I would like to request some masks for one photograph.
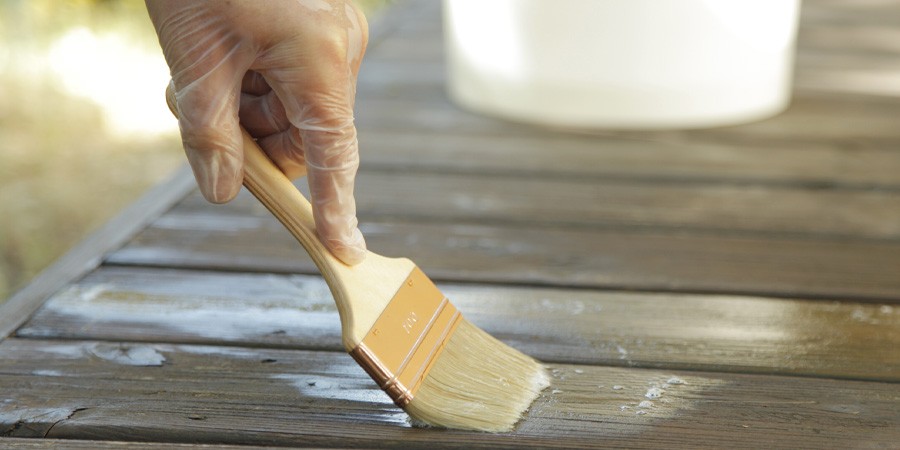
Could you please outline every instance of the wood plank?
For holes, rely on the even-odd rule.
[[[10,339],[0,344],[0,388],[11,395],[0,407],[0,429],[13,436],[44,435],[48,438],[138,440],[224,444],[431,448],[615,447],[644,448],[757,448],[762,445],[783,448],[850,448],[888,446],[900,440],[900,418],[896,406],[900,397],[896,384],[766,376],[714,374],[567,365],[554,365],[553,386],[535,403],[520,426],[512,433],[492,434],[409,428],[404,416],[347,355],[338,353],[198,346],[96,342],[59,342]],[[663,390],[660,397],[649,401],[646,395],[655,387]],[[648,409],[637,406],[642,400],[653,403]]]
[[[504,226],[419,222],[367,220],[360,225],[371,249],[380,254],[411,257],[433,280],[495,282],[559,286],[787,296],[893,302],[900,298],[900,278],[896,277],[900,266],[900,244],[892,241],[822,240],[661,232],[609,228],[579,229],[527,226]],[[229,206],[221,206],[221,213],[165,214],[123,248],[109,255],[107,261],[114,264],[286,273],[317,273],[309,258],[273,218],[228,213]]]
[[[50,439],[32,438],[20,438],[0,437],[0,446],[7,450],[56,449],[78,450],[82,449],[89,450],[121,449],[134,450],[160,450],[171,449],[175,450],[182,449],[205,450],[252,450],[298,448],[309,448],[307,447],[273,447],[224,445],[184,444],[153,442],[101,441],[97,440]]]
[[[876,26],[896,26],[900,21],[900,9],[896,8],[896,3],[890,0],[884,1],[880,0],[864,1],[832,0],[817,0],[813,2],[804,2],[801,11],[801,27],[807,24],[820,24],[825,23],[843,26],[863,25]]]
[[[357,177],[356,199],[361,220],[395,219],[466,223],[489,223],[513,226],[576,227],[584,228],[613,227],[633,229],[672,229],[696,232],[726,232],[737,234],[789,236],[829,239],[843,238],[880,239],[900,242],[900,189],[827,189],[797,186],[765,186],[680,180],[676,181],[584,178],[541,178],[518,175],[427,172],[403,172],[366,170]],[[215,214],[223,212],[223,208],[210,204],[196,192],[170,211],[174,214]],[[228,208],[228,213],[261,217],[269,215],[252,196],[243,192]],[[308,192],[305,180],[298,180],[301,191]]]
[[[669,131],[633,131],[581,130],[585,133],[593,132],[599,135],[647,139],[672,138],[702,142],[724,142],[753,140],[758,143],[839,143],[870,142],[881,144],[900,141],[900,131],[894,120],[900,110],[900,99],[884,97],[843,94],[797,92],[789,108],[783,113],[772,118],[748,124],[699,130]],[[488,135],[518,134],[524,136],[534,136],[546,131],[544,127],[515,123],[463,111],[445,99],[441,86],[434,86],[430,88],[434,94],[426,98],[420,93],[427,88],[412,89],[401,97],[394,91],[386,90],[387,94],[378,98],[375,93],[360,95],[356,115],[356,125],[361,130],[376,129],[401,131],[410,129],[429,132]]]
[[[821,23],[808,23],[798,29],[798,51],[800,55],[807,55],[811,53],[822,53],[856,55],[874,61],[881,61],[888,63],[900,56],[900,28],[895,23],[890,26],[876,25],[870,23],[848,24],[837,24]],[[805,62],[813,62],[811,59]]]
[[[690,142],[677,138],[643,139],[604,136],[598,137],[551,132],[535,136],[505,135],[486,137],[451,133],[437,134],[412,130],[392,131],[370,129],[360,131],[361,175],[373,169],[408,173],[416,171],[494,175],[517,175],[530,178],[553,178],[644,181],[683,181],[793,186],[826,189],[893,189],[900,185],[900,154],[895,146],[866,143],[847,145],[840,141],[824,144],[764,144],[748,141],[725,143]]]
[[[900,381],[900,307],[887,305],[805,301],[748,297],[635,293],[440,283],[440,288],[471,321],[497,337],[547,362],[732,372],[772,373],[824,377]],[[341,351],[340,323],[328,288],[319,276],[227,273],[104,267],[51,298],[35,317],[18,331],[18,337],[218,344]]]
[[[897,78],[900,74],[900,62],[895,58],[890,60],[854,53],[809,52],[797,56],[797,64],[803,68],[798,68],[795,79],[795,89],[805,92],[812,91],[853,94],[868,96],[900,97],[900,83]]]
[[[72,280],[80,277],[97,267],[106,253],[123,245],[149,223],[171,207],[176,202],[182,199],[195,185],[189,168],[185,165],[164,182],[154,188],[107,223],[78,244],[37,276],[24,288],[16,293],[0,306],[0,340],[4,339],[20,325],[25,322],[32,313],[37,310],[45,299]]]

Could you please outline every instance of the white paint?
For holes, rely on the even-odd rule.
[[[646,397],[650,399],[656,399],[661,398],[665,391],[663,389],[656,387],[652,387],[646,392],[645,397]]]
[[[113,343],[97,343],[90,350],[91,354],[104,360],[119,364],[133,366],[161,366],[167,359],[153,347],[148,345],[115,344]]]
[[[860,308],[856,308],[852,311],[851,315],[852,319],[858,321],[868,321],[870,317],[870,316],[867,312]]]
[[[63,357],[69,359],[79,359],[83,357],[86,349],[83,345],[75,344],[55,344],[50,346],[43,347],[39,350],[44,353],[49,353],[58,358]]]
[[[653,407],[653,402],[652,402],[648,400],[644,400],[646,401],[641,401],[638,405],[639,408],[649,408]]]
[[[232,347],[208,346],[183,345],[179,345],[176,350],[190,354],[212,356],[219,356],[240,359],[260,359],[262,352],[260,349]]]
[[[48,304],[56,313],[90,323],[103,322],[117,322],[156,327],[209,338],[231,337],[236,339],[256,337],[280,331],[288,335],[297,333],[340,336],[340,322],[329,291],[325,283],[308,283],[304,277],[255,276],[222,283],[204,283],[205,295],[191,294],[191,290],[180,285],[188,281],[172,279],[137,294],[126,286],[110,285],[76,286],[54,297]],[[166,296],[166,306],[162,307],[153,299],[154,295]]]
[[[623,347],[617,344],[616,349],[619,354],[619,359],[622,360],[627,359],[629,352]]]
[[[667,384],[672,385],[681,385],[685,384],[684,380],[678,377],[673,376],[667,380]]]
[[[306,374],[273,374],[269,378],[289,382],[301,395],[309,397],[332,400],[341,400],[377,404],[393,409],[393,404],[387,394],[380,390],[372,381],[353,378],[345,378]],[[393,424],[409,427],[408,416],[398,407],[395,412],[382,411],[377,417],[382,418]]]

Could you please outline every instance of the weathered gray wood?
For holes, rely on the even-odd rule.
[[[900,290],[900,243],[879,241],[823,240],[644,231],[619,229],[563,229],[550,227],[474,225],[443,223],[367,220],[360,225],[372,250],[387,256],[409,256],[432,278],[451,281],[473,281],[672,291],[732,293],[887,301],[897,301]],[[309,258],[273,218],[227,213],[229,206],[223,206],[220,213],[167,214],[107,259],[116,264],[292,273],[317,273]]]
[[[173,449],[220,450],[255,450],[270,449],[303,448],[308,447],[272,447],[219,445],[191,444],[179,444],[168,442],[139,442],[84,440],[62,439],[19,438],[0,437],[0,447],[9,450],[52,449],[70,449],[75,450],[80,449],[93,450],[116,449],[151,450]]]
[[[897,412],[898,393],[896,384],[745,375],[710,374],[568,365],[554,366],[552,387],[536,402],[514,433],[494,434],[416,429],[408,427],[404,416],[349,357],[342,353],[105,342],[59,342],[10,339],[0,344],[0,388],[11,395],[0,407],[0,426],[7,434],[76,439],[101,439],[240,444],[442,448],[452,447],[483,448],[561,447],[696,448],[841,448],[889,446],[900,440],[900,416]],[[663,390],[660,397],[652,400],[645,396],[655,387]],[[641,401],[650,401],[653,406],[640,408]]]
[[[686,181],[698,183],[749,184],[836,189],[895,188],[900,185],[900,153],[895,145],[876,145],[867,143],[791,144],[765,144],[746,141],[723,143],[695,143],[672,139],[647,140],[613,137],[602,138],[550,132],[535,136],[504,135],[490,137],[449,134],[436,135],[415,131],[384,131],[374,129],[360,131],[361,172],[393,170],[403,174],[416,171],[515,176],[526,178],[563,178],[581,180]],[[396,181],[404,179],[398,174]]]
[[[824,23],[845,26],[863,25],[872,26],[883,26],[896,27],[900,20],[900,11],[895,3],[891,1],[863,1],[865,2],[842,0],[818,0],[806,2],[801,10],[801,27],[811,23],[819,24]]]
[[[765,298],[616,292],[488,286],[442,283],[438,286],[471,321],[494,335],[548,362],[739,372],[774,373],[809,376],[900,381],[900,307],[888,305],[803,301]],[[340,324],[329,290],[319,276],[223,273],[105,267],[51,298],[32,320],[18,331],[18,337],[40,338],[225,344],[258,347],[277,347],[341,351]]]
[[[872,142],[878,144],[896,143],[900,138],[900,131],[894,119],[900,109],[900,99],[846,94],[808,93],[800,92],[794,98],[790,108],[776,117],[748,124],[710,129],[669,132],[637,131],[595,131],[598,136],[627,137],[645,139],[676,139],[694,142],[719,142],[748,141],[764,144],[842,143],[851,145],[855,142]],[[358,128],[364,130],[375,129],[397,131],[415,130],[436,133],[451,133],[488,136],[513,134],[532,136],[546,132],[546,128],[510,122],[463,111],[442,97],[441,86],[434,86],[435,98],[423,98],[418,88],[407,95],[376,98],[374,94],[362,96],[356,116]]]
[[[538,178],[519,175],[386,172],[367,171],[358,176],[356,198],[360,217],[364,220],[391,218],[397,219],[468,223],[487,223],[517,226],[652,229],[674,229],[698,232],[727,232],[738,234],[831,238],[884,239],[900,243],[900,185],[897,190],[827,190],[800,187],[744,185],[630,180]],[[171,214],[218,213],[226,210],[210,204],[196,192],[172,210]],[[232,214],[268,216],[256,199],[245,192],[226,209]],[[307,192],[305,180],[299,180],[300,189]]]
[[[98,266],[106,253],[124,244],[149,223],[181,199],[192,189],[194,181],[187,167],[182,167],[173,176],[150,191],[97,231],[92,234],[42,272],[25,287],[0,306],[0,340],[4,339],[20,325],[25,322],[32,313],[39,308],[45,299],[71,281],[87,273]]]

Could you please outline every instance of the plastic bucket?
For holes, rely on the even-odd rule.
[[[565,127],[664,128],[692,128],[733,124],[765,118],[784,110],[790,99],[795,38],[800,4],[800,0],[569,0],[556,2],[544,0],[444,0],[445,41],[448,63],[448,87],[450,98],[467,109],[511,119]]]

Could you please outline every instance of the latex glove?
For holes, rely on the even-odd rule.
[[[359,263],[365,256],[365,241],[358,227],[353,189],[359,158],[353,114],[357,74],[369,36],[365,17],[351,1],[337,0],[195,1],[173,0],[146,0],[146,5],[171,72],[179,114],[179,122],[184,148],[203,196],[213,203],[224,203],[235,197],[241,187],[243,176],[243,153],[239,120],[281,170],[291,179],[307,174],[318,237],[332,253],[347,264]]]

